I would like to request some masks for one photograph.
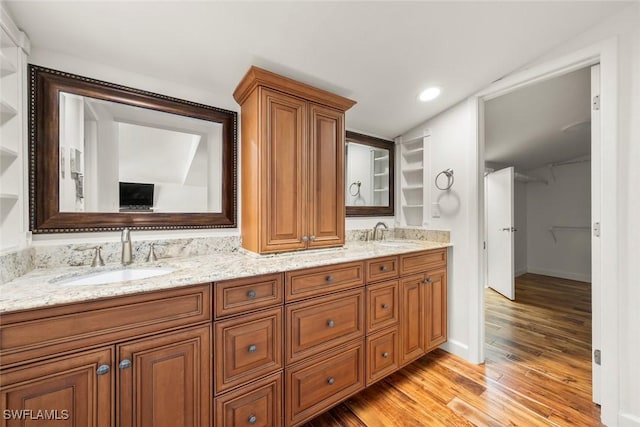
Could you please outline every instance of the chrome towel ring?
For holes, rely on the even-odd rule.
[[[453,186],[454,182],[454,174],[453,169],[449,168],[447,169],[442,171],[436,175],[435,180],[435,185],[439,190],[443,190],[444,191],[448,190]],[[440,186],[438,181],[441,175],[445,175],[447,179],[447,184],[444,186]]]
[[[361,181],[357,181],[352,183],[351,183],[349,187],[349,192],[351,196],[356,197],[360,195],[360,193]],[[357,186],[357,187],[354,192],[353,186]]]

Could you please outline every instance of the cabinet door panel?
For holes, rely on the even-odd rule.
[[[444,343],[447,339],[447,289],[446,270],[443,269],[427,273],[430,282],[426,288],[426,297],[428,310],[426,344],[427,351],[431,350]]]
[[[398,280],[387,282],[367,286],[367,334],[380,330],[387,327],[397,325],[399,317],[398,290]]]
[[[401,365],[404,365],[412,361],[425,354],[425,308],[423,275],[414,275],[401,280],[401,287],[400,338],[400,347]]]
[[[117,424],[122,427],[197,427],[210,425],[211,387],[211,373],[210,325],[174,332],[124,344],[117,347],[118,361],[121,367],[124,360],[131,361],[131,366],[118,369],[119,399],[117,403]]]
[[[96,427],[110,427],[112,423],[112,399],[114,382],[113,367],[113,346],[104,349],[80,353],[5,371],[0,376],[0,407],[2,414],[12,410],[15,415],[24,410],[33,412],[22,412],[23,420],[17,419],[17,415],[1,424],[7,427],[31,425],[77,426]],[[101,365],[109,366],[109,371],[101,375],[96,374]],[[30,417],[39,416],[50,418],[48,421],[29,421]]]
[[[262,215],[262,250],[268,251],[306,248],[306,243],[301,239],[307,230],[306,217],[307,148],[305,123],[307,111],[306,102],[298,98],[265,89],[262,92],[262,107],[265,123],[262,127],[263,148],[264,152],[261,158],[261,169],[253,172],[264,175],[262,192],[268,196],[263,197]]]
[[[226,393],[215,400],[216,414],[216,427],[250,427],[254,426],[267,427],[277,427],[282,425],[282,372],[275,374],[230,392]]]
[[[317,247],[338,246],[344,244],[345,207],[344,188],[344,113],[314,104],[310,104],[310,130],[309,143],[311,154],[309,192],[310,219],[309,230],[310,238],[309,247]]]

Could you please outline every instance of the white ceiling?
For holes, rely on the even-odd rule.
[[[207,90],[221,97],[220,105],[235,105],[230,95],[250,65],[260,66],[356,100],[358,104],[347,113],[347,128],[385,137],[395,137],[536,58],[562,42],[618,11],[630,2],[603,1],[419,2],[378,1],[374,2],[272,2],[170,1],[112,2],[4,1],[17,25],[27,33],[35,49],[52,50],[160,79]],[[420,91],[433,84],[442,87],[442,96],[431,103],[421,103],[416,99]]]
[[[573,159],[590,154],[591,107],[590,98],[590,68],[585,68],[580,70],[529,86],[491,100],[485,103],[485,160],[496,166],[513,166],[522,170],[530,170],[553,162]]]

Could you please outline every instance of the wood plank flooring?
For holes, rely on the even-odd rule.
[[[509,301],[489,288],[485,294],[486,364],[474,365],[441,350],[437,350],[365,390],[306,424],[305,427],[347,427],[498,426],[599,426],[600,408],[591,402],[591,284],[537,275],[527,274],[516,279],[516,302]]]

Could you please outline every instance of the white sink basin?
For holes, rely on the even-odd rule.
[[[411,246],[415,244],[413,242],[395,241],[381,241],[377,243],[377,244],[381,246],[392,247],[398,247]]]
[[[59,282],[61,284],[74,286],[91,285],[95,285],[118,282],[141,279],[153,277],[168,274],[176,270],[172,268],[126,268],[115,270],[96,272],[95,273],[91,272]]]

